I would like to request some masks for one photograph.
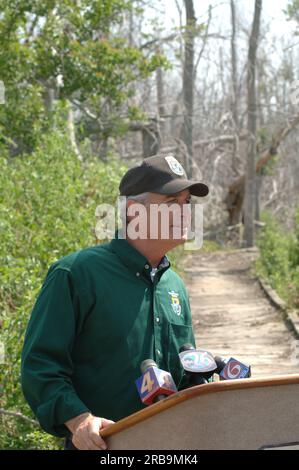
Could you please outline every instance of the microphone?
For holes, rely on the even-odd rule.
[[[156,363],[151,359],[146,359],[141,364],[141,370],[142,374],[135,382],[140,397],[142,402],[147,405],[151,405],[151,404],[164,399],[169,395],[178,392],[174,381],[170,373],[166,371],[159,369]]]
[[[220,357],[216,355],[215,360],[217,367],[216,373],[220,376],[220,380],[231,380],[247,378],[251,377],[251,366],[243,363],[232,357],[228,360],[224,360]]]
[[[192,344],[187,343],[180,347],[179,357],[186,376],[189,380],[189,386],[201,385],[207,383],[209,378],[211,377],[217,369],[217,365],[212,354],[205,350],[199,349],[195,349]]]

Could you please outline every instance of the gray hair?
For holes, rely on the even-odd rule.
[[[130,196],[126,196],[127,199],[130,199],[140,203],[143,203],[147,201],[150,193],[148,192],[144,192],[139,194]]]

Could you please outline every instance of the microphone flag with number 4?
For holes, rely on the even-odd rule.
[[[152,367],[147,368],[143,374],[135,381],[141,400],[144,404],[149,405],[153,403],[155,398],[160,395],[165,395],[165,396],[178,392],[174,381],[170,373],[160,369],[154,366],[150,366]]]

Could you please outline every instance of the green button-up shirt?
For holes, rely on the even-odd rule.
[[[140,364],[144,359],[154,359],[159,368],[170,371],[179,389],[183,379],[183,372],[178,357],[179,348],[185,343],[190,342],[195,346],[188,295],[181,279],[171,268],[165,257],[151,280],[151,267],[147,259],[123,239],[114,239],[109,243],[87,248],[64,257],[51,265],[33,309],[26,333],[22,357],[22,386],[24,395],[44,430],[59,437],[68,436],[69,432],[64,422],[86,411],[116,421],[143,408],[134,381],[141,375]]]

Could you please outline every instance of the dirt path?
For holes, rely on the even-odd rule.
[[[197,253],[188,256],[185,269],[185,280],[189,293],[197,346],[210,351],[215,355],[226,357],[234,356],[252,365],[252,377],[260,376],[299,373],[299,365],[295,365],[292,361],[292,353],[295,347],[295,339],[290,331],[286,327],[280,312],[270,304],[259,284],[250,271],[250,266],[257,255],[256,249],[250,250],[240,250],[233,252]]]

